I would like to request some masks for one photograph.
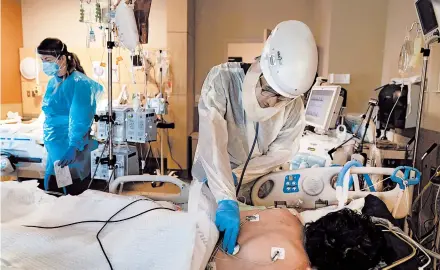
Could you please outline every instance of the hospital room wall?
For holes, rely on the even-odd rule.
[[[196,94],[200,93],[203,82],[207,74],[212,67],[227,61],[227,53],[229,43],[262,43],[264,40],[264,29],[273,29],[280,22],[284,20],[299,20],[304,22],[310,26],[313,22],[312,13],[313,1],[307,0],[242,0],[238,1],[234,0],[196,0],[195,11],[196,28],[195,29],[195,48],[196,54],[195,65],[195,90]]]
[[[328,72],[329,61],[330,51],[329,53],[330,45],[331,23],[332,14],[332,10],[333,0],[313,0],[313,26],[314,34],[318,48],[319,61],[318,70],[318,74],[321,76],[327,76]]]
[[[400,77],[397,66],[400,50],[406,35],[407,27],[409,28],[414,21],[418,21],[416,12],[413,0],[389,0],[386,36],[383,65],[382,80],[383,84],[387,83],[393,78]],[[424,129],[431,130],[435,132],[440,132],[440,105],[440,80],[440,48],[439,44],[435,44],[432,48],[430,60],[428,79],[428,90],[425,94],[425,100],[422,126]],[[421,75],[421,66],[409,74],[409,76],[417,75]]]
[[[1,110],[0,119],[5,119],[7,111],[22,112],[21,97],[21,91],[19,65],[19,48],[23,46],[23,40],[21,18],[21,4],[19,0],[1,0],[1,37],[2,35],[1,52],[2,56],[1,61],[2,71],[1,90]]]
[[[350,74],[350,84],[342,86],[348,90],[347,113],[362,113],[368,108],[368,99],[377,95],[372,90],[379,86],[381,82],[383,55],[383,47],[385,40],[386,19],[388,6],[387,1],[379,0],[364,1],[360,0],[315,0],[315,35],[319,49],[320,62],[319,67],[319,74],[324,77],[331,73],[338,74]]]
[[[196,0],[196,94],[200,93],[201,87],[207,73],[213,66],[226,61],[228,44],[233,43],[263,43],[263,29],[272,29],[279,22],[285,20],[299,20],[305,22],[311,29],[315,37],[319,52],[319,74],[325,76],[331,73],[347,73],[351,75],[351,83],[345,86],[349,91],[348,112],[363,112],[367,107],[369,98],[375,96],[371,90],[380,85],[382,74],[383,50],[385,38],[387,1],[381,0],[364,1],[360,0],[340,0],[286,1],[282,0],[270,1],[239,1],[227,0],[223,1],[205,0]]]

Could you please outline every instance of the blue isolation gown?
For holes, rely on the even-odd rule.
[[[44,144],[48,153],[46,169],[46,176],[51,175],[55,175],[54,170],[54,162],[61,159],[64,155],[69,147],[74,146],[78,150],[75,162],[69,166],[70,171],[73,179],[78,179],[82,180],[90,175],[91,157],[90,152],[97,148],[97,142],[93,140],[89,134],[95,113],[97,100],[103,91],[103,87],[98,83],[78,71],[75,71],[64,80],[56,76],[49,81],[42,104],[42,109],[46,117],[43,128],[44,134]]]

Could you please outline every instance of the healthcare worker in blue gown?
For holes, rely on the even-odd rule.
[[[291,159],[299,149],[299,142],[305,126],[304,104],[301,96],[311,88],[316,74],[318,61],[316,44],[312,33],[306,24],[298,21],[286,21],[278,24],[265,43],[261,56],[250,67],[242,63],[226,63],[213,67],[207,76],[202,88],[198,109],[199,113],[199,138],[192,173],[195,180],[206,181],[218,204],[215,222],[219,231],[224,233],[222,248],[231,255],[234,251],[240,229],[240,220],[238,199],[246,199],[245,203],[250,203],[250,193],[254,180],[271,172]],[[237,180],[243,175],[241,187],[237,196]],[[255,136],[256,138],[254,151],[250,154]],[[245,170],[246,161],[250,155],[250,160]]]
[[[44,134],[44,144],[48,154],[44,182],[39,185],[46,190],[61,192],[66,194],[77,195],[87,189],[91,178],[90,168],[91,164],[90,157],[91,151],[97,148],[97,142],[93,140],[90,135],[91,127],[96,110],[97,97],[104,91],[100,84],[87,77],[76,55],[68,51],[67,47],[61,40],[53,38],[47,38],[38,46],[37,51],[41,59],[44,73],[50,77],[42,104],[42,109],[45,115],[45,120],[43,128]],[[73,180],[72,184],[59,189],[55,176],[54,165],[56,160],[61,167],[68,166]]]

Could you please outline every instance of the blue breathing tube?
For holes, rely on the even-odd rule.
[[[338,178],[336,183],[336,187],[337,186],[343,187],[343,180],[345,175],[350,168],[355,167],[363,167],[361,163],[357,161],[350,161],[345,164],[340,172],[339,171]],[[369,175],[367,174],[363,174],[364,178],[371,192],[376,192],[375,187],[374,189],[373,183]],[[350,188],[353,186],[354,182],[353,178],[354,177],[350,176],[349,187]]]

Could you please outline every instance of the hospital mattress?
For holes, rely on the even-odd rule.
[[[40,117],[34,121],[30,123],[24,123],[8,124],[0,125],[0,134],[3,138],[5,136],[22,137],[29,138],[35,140],[38,144],[43,144],[43,125],[44,119]]]
[[[99,222],[84,223],[62,228],[51,229],[31,228],[22,225],[55,226],[86,220],[97,220],[106,221],[119,210],[130,203],[144,197],[124,196],[88,190],[79,196],[66,196],[58,198],[48,195],[37,188],[35,182],[9,182],[0,184],[2,213],[1,220],[1,269],[109,269],[109,265],[97,241],[97,233],[105,223]],[[180,211],[150,210],[160,207],[171,208],[172,204],[145,200],[137,201],[113,218],[116,220],[123,219],[147,210],[151,211],[132,219],[121,222],[108,224],[99,236],[106,254],[114,269],[204,269],[218,239],[218,232],[215,227],[211,202],[202,192],[202,186],[196,183],[191,186],[187,212]]]

